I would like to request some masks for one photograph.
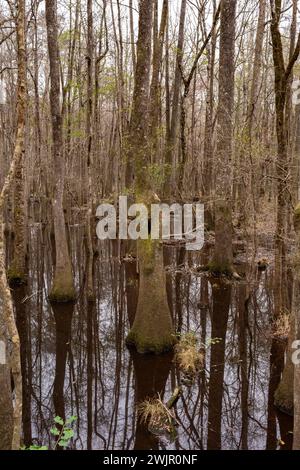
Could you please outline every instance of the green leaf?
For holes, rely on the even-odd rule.
[[[62,418],[58,416],[56,416],[54,420],[56,424],[62,425],[63,427],[64,423],[64,422]]]
[[[48,447],[44,446],[41,446],[33,445],[29,447],[28,450],[33,451],[43,451],[48,450]]]
[[[61,439],[58,443],[59,446],[64,448],[68,446],[68,442],[65,440]]]
[[[63,437],[62,435],[63,440],[70,440],[74,435],[74,431],[71,429],[65,429],[63,433]]]
[[[55,436],[57,436],[61,433],[59,431],[56,427],[52,427],[54,428],[50,429],[50,433]]]
[[[72,424],[74,422],[78,419],[77,416],[72,416],[66,420],[66,424],[69,425],[67,424]]]

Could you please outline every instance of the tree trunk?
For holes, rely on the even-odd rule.
[[[159,241],[152,241],[149,234],[149,240],[139,240],[137,250],[140,276],[138,302],[135,319],[131,330],[127,338],[127,344],[134,345],[139,353],[145,353],[150,352],[159,354],[172,348],[175,339],[170,312],[167,299],[165,270],[164,270],[162,246]],[[144,0],[140,1],[139,23],[139,34],[137,48],[137,58],[135,82],[129,140],[130,162],[133,166],[135,175],[135,182],[134,189],[137,202],[142,203],[149,207],[153,199],[148,167],[151,163],[151,155],[149,143],[151,117],[148,110],[151,56],[151,45],[153,10],[153,1]]]
[[[25,128],[26,106],[27,97],[26,76],[26,62],[25,27],[25,6],[22,0],[18,4],[18,9],[16,29],[17,33],[18,61],[18,100],[17,133],[15,146],[16,160],[17,164],[15,173],[14,204],[14,221],[15,227],[14,256],[8,274],[10,282],[15,283],[21,283],[25,282],[25,264],[26,242],[26,219],[25,198],[24,160],[25,152]]]
[[[139,294],[136,314],[133,326],[127,338],[127,343],[134,345],[139,353],[151,353],[160,354],[171,349],[175,339],[169,307],[167,299],[166,286],[166,278],[163,261],[163,253],[159,241],[146,240],[139,240],[138,245],[139,275]]]
[[[204,148],[203,152],[204,158],[203,166],[202,189],[202,196],[204,196],[204,202],[206,202],[205,215],[205,220],[209,229],[211,229],[213,225],[213,206],[211,200],[211,195],[213,191],[214,184],[213,183],[213,160],[214,156],[213,151],[213,133],[214,125],[213,121],[214,115],[214,91],[216,50],[217,40],[217,33],[214,29],[212,36],[211,45],[207,47],[208,62],[207,73],[208,88],[206,100],[205,125],[204,130]]]
[[[219,80],[219,98],[217,124],[217,135],[216,166],[218,170],[216,174],[215,231],[215,249],[213,259],[211,263],[211,271],[216,272],[231,273],[233,260],[232,245],[232,165],[233,143],[234,82],[235,66],[235,30],[236,0],[222,0],[221,5],[220,57]]]
[[[154,39],[153,64],[152,68],[153,68],[151,85],[150,90],[150,132],[151,154],[151,163],[158,163],[158,140],[160,131],[159,122],[159,113],[161,105],[161,99],[159,78],[161,67],[163,49],[163,45],[168,17],[168,4],[169,0],[164,0],[159,33]]]
[[[49,297],[52,302],[67,302],[75,299],[75,291],[73,281],[72,269],[68,246],[64,213],[63,206],[64,186],[65,164],[63,152],[62,119],[60,100],[60,65],[58,41],[58,30],[56,4],[56,0],[46,0],[46,21],[47,29],[48,49],[50,65],[50,78],[51,82],[50,95],[50,100],[52,123],[52,151],[55,173],[55,181],[53,198],[52,202],[56,255],[56,261],[54,277],[52,288]]]
[[[93,277],[93,257],[92,225],[93,205],[93,184],[92,180],[93,168],[93,147],[92,149],[93,142],[92,127],[93,105],[93,69],[94,57],[93,34],[93,13],[92,0],[87,0],[87,18],[88,22],[87,33],[87,100],[86,123],[86,140],[87,168],[87,179],[88,199],[87,204],[88,208],[87,213],[87,263],[87,294],[88,300],[92,301],[94,300]]]
[[[17,97],[18,125],[17,134],[14,152],[10,166],[10,169],[3,186],[0,196],[0,293],[3,323],[8,338],[11,343],[11,347],[10,354],[8,348],[4,348],[5,352],[4,363],[0,365],[1,369],[1,378],[4,389],[3,394],[7,400],[10,389],[10,379],[12,375],[14,387],[13,430],[12,437],[10,434],[10,410],[12,406],[12,397],[7,403],[8,408],[7,425],[8,436],[6,444],[10,439],[10,449],[19,451],[20,445],[22,418],[22,379],[20,355],[20,340],[15,322],[11,292],[9,288],[5,268],[4,218],[4,207],[13,182],[19,170],[23,165],[22,161],[24,153],[24,134],[25,118],[26,86],[25,82],[26,78],[25,36],[25,4],[24,0],[19,0],[18,5],[17,21],[18,55],[18,92]]]

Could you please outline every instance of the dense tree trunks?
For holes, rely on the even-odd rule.
[[[213,206],[211,203],[211,195],[214,186],[213,181],[213,141],[214,119],[214,94],[215,72],[216,49],[217,39],[217,34],[215,29],[213,32],[211,41],[207,46],[208,63],[207,68],[207,82],[208,82],[206,98],[205,124],[204,129],[203,162],[203,173],[201,183],[201,193],[204,199],[203,200],[206,204],[206,222],[211,229],[212,227],[212,218]],[[215,14],[216,7],[215,6],[214,12]]]
[[[220,5],[215,13],[213,21],[212,28],[208,35],[203,39],[203,43],[200,49],[198,50],[192,66],[186,79],[181,69],[183,84],[184,82],[184,90],[181,99],[180,116],[181,138],[181,160],[178,166],[178,175],[177,186],[181,195],[184,185],[184,172],[187,161],[187,148],[185,132],[186,132],[186,117],[187,113],[186,106],[186,101],[189,94],[191,84],[194,77],[197,69],[198,63],[208,44],[212,36],[214,35],[220,13]]]
[[[262,58],[265,27],[265,23],[267,0],[263,0],[259,2],[259,14],[258,18],[255,42],[254,57],[251,80],[250,93],[247,114],[247,121],[245,127],[245,135],[244,140],[246,144],[242,151],[240,173],[239,206],[239,221],[245,228],[249,222],[250,214],[255,222],[257,215],[257,197],[255,189],[257,184],[258,167],[255,160],[255,150],[257,130],[256,125],[258,117],[259,97],[261,82]],[[251,170],[249,174],[249,160],[251,166]]]
[[[180,94],[182,83],[182,79],[181,74],[183,54],[185,23],[187,2],[186,0],[182,0],[180,14],[176,60],[176,65],[172,98],[172,110],[170,118],[171,119],[170,126],[170,130],[167,134],[166,142],[165,159],[166,166],[165,185],[164,191],[166,195],[170,195],[173,191],[173,184],[172,177],[174,169],[176,165],[176,135],[178,127],[179,106],[180,100]]]
[[[60,98],[61,97],[60,86],[60,66],[58,42],[58,30],[56,6],[55,0],[46,0],[46,17],[50,73],[51,86],[50,91],[50,99],[52,123],[52,151],[55,175],[54,190],[52,203],[56,253],[55,270],[52,288],[49,296],[52,301],[59,302],[65,302],[74,300],[75,296],[71,263],[68,246],[64,212],[63,207],[65,164],[63,148],[62,123],[62,118]]]
[[[3,387],[3,398],[6,402],[7,410],[7,436],[3,443],[12,449],[17,451],[20,447],[22,416],[22,380],[20,354],[20,340],[15,321],[11,293],[8,284],[5,268],[4,212],[4,206],[13,183],[17,177],[17,203],[20,202],[20,212],[15,220],[16,228],[21,230],[21,234],[17,238],[15,256],[21,256],[20,260],[15,260],[15,266],[18,270],[18,280],[24,280],[25,268],[25,220],[22,220],[24,204],[23,189],[23,169],[26,97],[26,67],[25,44],[25,2],[20,0],[18,4],[16,28],[18,48],[18,62],[17,121],[17,133],[14,151],[9,170],[0,195],[0,285],[1,311],[2,320],[0,324],[5,330],[5,336],[11,343],[12,347],[10,353],[5,340],[5,363],[0,365],[1,369],[1,379]],[[15,397],[13,411],[13,431],[11,436],[10,429],[11,425],[12,397],[9,398],[10,384],[10,375],[12,375]],[[18,197],[23,198],[18,201]]]
[[[275,0],[275,2],[271,1],[272,13],[271,32],[273,51],[275,82],[276,118],[276,131],[278,146],[277,152],[276,169],[278,182],[277,195],[277,222],[275,239],[276,249],[276,276],[278,288],[277,309],[276,315],[279,315],[280,311],[286,307],[285,302],[283,288],[283,283],[286,282],[286,247],[287,225],[287,207],[289,199],[288,151],[288,134],[286,124],[287,124],[285,111],[286,109],[289,80],[294,65],[299,55],[300,45],[300,36],[299,34],[297,44],[293,52],[290,52],[290,58],[287,67],[285,66],[283,52],[282,40],[279,27],[280,23],[282,3],[281,0]]]
[[[271,32],[273,51],[275,82],[276,116],[276,127],[277,141],[278,145],[276,167],[278,183],[277,210],[277,221],[275,241],[276,250],[275,265],[275,272],[277,292],[275,316],[278,317],[288,308],[285,292],[286,278],[286,248],[288,204],[289,198],[288,153],[288,132],[287,125],[288,119],[286,111],[287,102],[289,91],[289,82],[293,67],[299,55],[300,49],[300,36],[299,34],[296,46],[291,45],[290,55],[288,65],[285,67],[283,52],[282,40],[280,30],[280,23],[282,4],[281,0],[275,0],[275,2],[271,1],[272,13]],[[275,405],[287,412],[291,414],[293,407],[292,385],[293,383],[293,366],[291,358],[291,346],[294,330],[292,327],[289,341],[286,365],[278,388],[275,394]],[[294,318],[290,320],[294,325]],[[296,41],[292,39],[292,43]]]
[[[213,259],[211,263],[211,270],[217,272],[231,272],[233,259],[232,246],[232,169],[233,143],[233,117],[234,95],[234,75],[235,69],[234,65],[235,51],[235,26],[236,4],[236,0],[222,0],[221,5],[220,55],[219,80],[219,98],[217,122],[217,145],[215,158],[217,170],[216,177],[215,200],[215,249]]]

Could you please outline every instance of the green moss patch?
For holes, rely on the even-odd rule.
[[[72,274],[67,272],[62,272],[55,275],[53,286],[49,295],[49,299],[51,302],[62,303],[73,302],[76,298],[76,293],[73,282]]]
[[[126,339],[126,344],[130,347],[134,347],[138,353],[143,354],[155,354],[157,355],[161,354],[166,353],[172,350],[177,340],[175,335],[169,335],[165,337],[157,338],[158,339],[148,337],[145,335],[139,334],[132,330],[128,335]]]
[[[26,284],[27,283],[27,279],[25,273],[22,273],[13,267],[12,267],[8,269],[7,275],[10,287],[14,287]]]
[[[214,261],[212,261],[207,265],[206,270],[208,271],[212,274],[218,276],[225,275],[223,276],[231,277],[233,273],[233,267],[228,263],[218,263]]]

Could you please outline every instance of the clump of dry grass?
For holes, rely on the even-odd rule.
[[[180,368],[186,376],[190,377],[194,377],[197,373],[203,367],[205,355],[204,350],[198,349],[197,339],[195,333],[188,333],[183,335],[180,340],[175,349],[175,359],[178,364]]]
[[[284,340],[288,338],[290,330],[291,325],[290,324],[290,314],[287,312],[282,312],[277,319],[275,319],[272,325],[272,329],[271,336],[276,339]]]
[[[147,424],[149,429],[153,432],[166,433],[172,433],[174,428],[174,422],[175,418],[172,410],[167,407],[162,401],[159,396],[158,398],[150,398],[144,401],[138,405],[138,410],[139,418],[142,423]]]

